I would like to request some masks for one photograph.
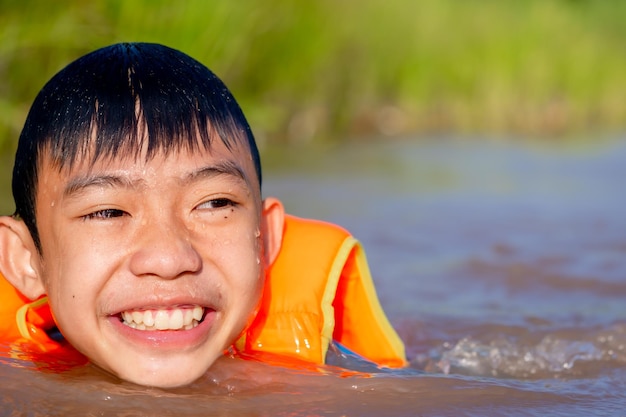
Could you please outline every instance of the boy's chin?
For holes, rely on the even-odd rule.
[[[181,387],[191,384],[205,374],[206,370],[199,372],[197,368],[185,373],[179,369],[172,371],[165,369],[154,374],[132,374],[119,376],[124,380],[138,385],[165,389]]]
[[[190,359],[186,361],[176,360],[169,361],[162,359],[155,359],[146,363],[137,363],[132,367],[125,366],[121,372],[110,372],[122,380],[139,385],[158,388],[176,388],[191,384],[204,375],[208,369],[217,358],[216,356],[213,361],[207,362],[205,357],[202,364]]]

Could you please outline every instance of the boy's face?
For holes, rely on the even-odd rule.
[[[39,273],[57,323],[69,342],[99,366],[126,380],[140,384],[167,387],[189,383],[200,377],[242,331],[256,306],[261,292],[263,271],[260,190],[249,152],[242,145],[230,151],[218,140],[214,140],[210,150],[172,152],[168,157],[159,154],[146,162],[143,158],[100,161],[91,167],[81,163],[62,173],[44,160],[39,174],[36,217],[42,245]]]

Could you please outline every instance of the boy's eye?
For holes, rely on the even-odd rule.
[[[104,210],[99,210],[88,214],[82,217],[87,220],[92,219],[109,219],[122,216],[126,213],[124,211],[117,209],[102,209]]]
[[[200,209],[217,209],[226,207],[231,206],[235,206],[236,204],[235,202],[227,198],[217,198],[205,202],[200,204],[198,207]]]

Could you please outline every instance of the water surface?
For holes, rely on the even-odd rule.
[[[424,415],[477,416],[490,415],[559,416],[620,416],[626,408],[626,231],[624,179],[626,175],[626,143],[618,142],[595,147],[556,150],[544,147],[440,140],[429,143],[350,144],[318,151],[304,149],[286,150],[268,155],[263,193],[281,197],[290,213],[340,223],[351,231],[364,245],[383,306],[405,342],[411,367],[403,372],[382,372],[360,377],[344,377],[338,369],[329,367],[318,373],[292,371],[240,359],[222,358],[203,380],[188,388],[169,391],[142,388],[119,382],[88,366],[62,374],[42,373],[19,361],[0,363],[0,415],[204,415],[271,416],[280,415],[361,416]]]

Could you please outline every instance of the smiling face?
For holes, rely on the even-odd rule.
[[[258,303],[263,281],[264,256],[261,235],[263,213],[259,187],[253,164],[242,145],[229,150],[217,139],[208,151],[174,151],[166,156],[159,153],[148,159],[101,160],[92,165],[80,164],[60,170],[44,160],[41,166],[36,197],[36,216],[41,242],[41,253],[35,268],[61,332],[71,344],[102,368],[122,378],[139,384],[164,387],[184,385],[200,377],[243,330]]]

